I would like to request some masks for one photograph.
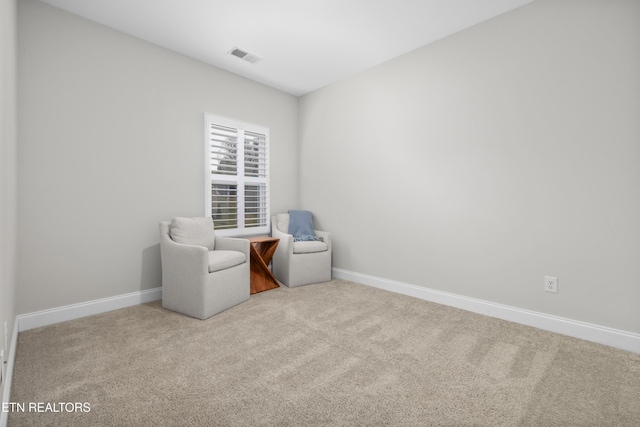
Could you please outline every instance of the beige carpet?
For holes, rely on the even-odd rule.
[[[336,279],[328,283],[290,289],[282,288],[253,295],[250,300],[203,322],[162,309],[159,301],[19,333],[11,402],[89,402],[90,413],[11,412],[8,425],[159,426],[640,426],[640,355],[587,342]]]

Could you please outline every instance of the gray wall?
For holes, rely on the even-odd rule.
[[[305,96],[300,99],[300,205],[315,212],[320,228],[334,232],[334,267],[632,332],[640,332],[640,96],[640,1],[540,0]],[[543,292],[544,275],[558,276],[558,295]]]
[[[210,112],[267,126],[271,133],[272,211],[277,212],[297,206],[296,162],[298,98],[207,65],[33,0],[20,0],[18,10],[19,131],[18,162],[18,314],[92,300],[161,286],[158,222],[176,216],[200,216],[204,209],[203,112]]]
[[[17,145],[16,98],[16,69],[17,65],[16,50],[16,0],[0,0],[0,323],[0,348],[4,350],[5,360],[8,356],[15,316],[16,260],[16,232],[17,216],[16,212],[17,192],[16,150]],[[4,381],[0,390],[0,399],[4,391]],[[4,328],[6,323],[8,331],[6,338]]]
[[[160,286],[157,222],[176,215],[199,215],[202,211],[202,113],[206,111],[270,126],[272,138],[272,213],[299,206],[315,211],[318,227],[334,232],[334,267],[638,333],[640,329],[640,220],[640,33],[640,3],[633,0],[540,0],[299,99],[152,45],[33,0],[19,1],[18,242],[18,314]],[[5,161],[5,153],[15,152],[15,137],[4,138],[3,128],[3,233],[11,236],[16,216],[4,206],[15,200],[15,162]],[[559,294],[542,292],[543,275],[559,276]],[[2,293],[13,293],[11,272],[3,272]],[[2,262],[15,258],[15,250],[3,240]],[[10,42],[2,54],[3,67],[12,67]],[[3,106],[3,119],[14,114]]]

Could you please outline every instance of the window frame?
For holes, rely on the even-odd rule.
[[[205,195],[204,201],[205,216],[213,218],[217,236],[248,236],[270,233],[270,157],[269,153],[270,139],[270,131],[267,127],[210,113],[204,113],[204,166],[205,183],[204,187]],[[212,142],[212,125],[237,131],[235,151],[244,155],[236,155],[236,174],[220,174],[212,173],[214,165]],[[236,185],[236,201],[235,218],[237,227],[231,228],[220,228],[216,226],[213,209],[212,184],[225,185]],[[264,136],[264,143],[260,140],[256,150],[261,154],[256,155],[260,160],[263,149],[264,163],[258,168],[250,166],[248,172],[245,163],[247,156],[245,150],[247,142],[254,142],[258,140],[245,138],[245,132]],[[258,216],[258,224],[254,226],[247,224],[246,212],[247,190],[246,186],[264,186],[264,192],[260,192],[256,207],[253,207]],[[262,176],[245,176],[249,172],[254,173],[257,169]]]

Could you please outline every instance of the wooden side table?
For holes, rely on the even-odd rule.
[[[250,295],[267,290],[273,289],[280,286],[269,268],[269,264],[278,245],[280,239],[266,236],[260,236],[247,238],[250,242]]]

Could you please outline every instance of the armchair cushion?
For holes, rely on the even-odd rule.
[[[206,217],[191,218],[183,217],[174,217],[171,222],[171,236],[172,240],[178,243],[205,247],[210,251],[214,250],[215,239],[214,228],[212,218]]]
[[[276,228],[280,231],[288,234],[289,225],[289,221],[290,217],[288,213],[285,213],[281,214],[277,214],[276,217]]]
[[[298,241],[293,243],[293,253],[296,254],[313,253],[327,251],[328,247],[327,243],[320,241]]]
[[[208,252],[208,271],[211,273],[233,267],[247,261],[246,256],[243,252],[228,250],[216,250]]]

